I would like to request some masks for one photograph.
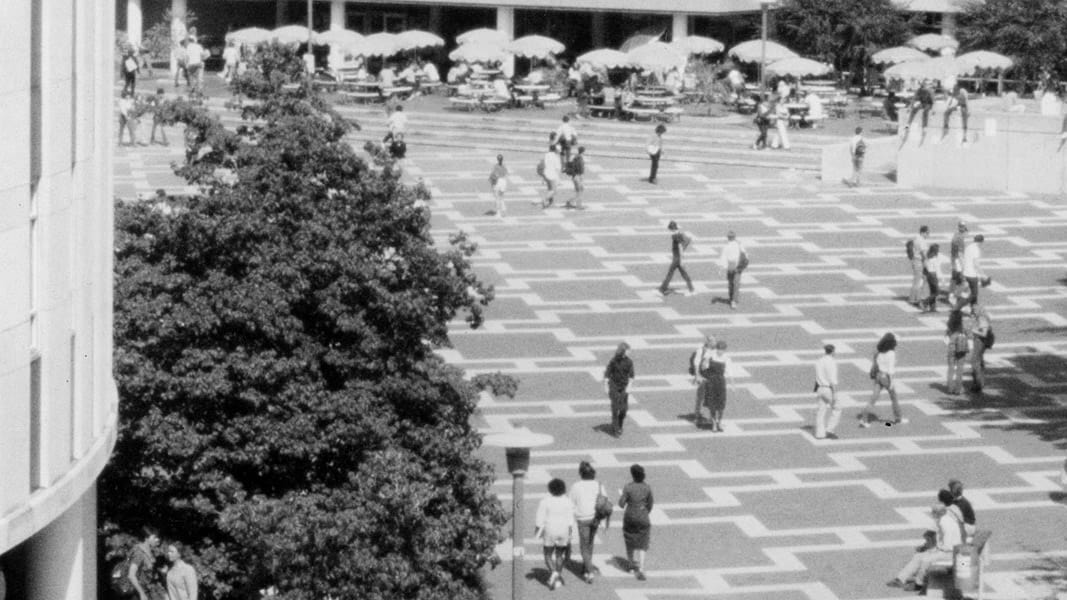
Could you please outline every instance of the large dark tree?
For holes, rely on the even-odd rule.
[[[1067,4],[1061,0],[985,0],[981,2],[970,2],[959,18],[957,36],[966,50],[988,49],[1014,58],[1016,65],[1013,71],[1014,77],[1033,81],[1039,79],[1043,69],[1059,80],[1067,80]]]
[[[468,260],[474,248],[459,234],[441,248],[432,242],[426,189],[402,185],[394,164],[376,151],[372,165],[360,160],[343,136],[351,127],[305,88],[282,94],[279,80],[247,83],[262,92],[257,129],[231,133],[201,109],[180,102],[166,106],[166,116],[190,127],[191,162],[178,170],[205,190],[203,195],[161,204],[136,203],[116,205],[115,374],[121,398],[120,434],[113,461],[100,481],[102,523],[113,547],[144,524],[158,525],[166,537],[187,543],[209,594],[219,598],[258,597],[258,590],[274,586],[285,599],[471,599],[483,596],[478,573],[498,541],[505,516],[491,489],[492,469],[471,455],[481,440],[470,424],[478,389],[434,353],[448,343],[447,324],[463,315],[476,328],[493,291],[477,279]],[[513,382],[490,377],[499,391],[513,391]]]
[[[830,63],[839,71],[848,71],[856,75],[863,73],[869,56],[880,49],[903,43],[911,32],[908,17],[889,0],[785,0],[774,13],[777,35],[784,44],[801,55]]]

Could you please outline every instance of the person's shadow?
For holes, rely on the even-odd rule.
[[[614,429],[611,423],[605,423],[601,424],[595,425],[592,429],[597,432],[605,434],[609,436],[614,437]]]

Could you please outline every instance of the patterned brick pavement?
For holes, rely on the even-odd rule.
[[[1064,272],[1066,209],[1061,200],[992,192],[982,195],[902,189],[883,183],[852,190],[818,181],[805,171],[701,162],[698,150],[707,138],[735,138],[737,155],[745,153],[739,129],[726,132],[678,126],[675,135],[693,148],[693,161],[664,162],[658,186],[638,181],[647,168],[637,137],[603,154],[590,142],[585,212],[537,208],[534,134],[497,132],[461,154],[410,134],[406,176],[430,185],[436,236],[464,229],[481,245],[474,264],[498,292],[482,330],[453,329],[454,348],[442,354],[470,373],[504,371],[522,380],[516,398],[484,398],[477,423],[485,432],[526,428],[554,436],[555,444],[535,451],[527,489],[527,597],[638,598],[894,599],[906,594],[884,587],[929,523],[925,512],[950,476],[964,480],[982,526],[994,530],[986,598],[1042,598],[1048,593],[1031,579],[1067,556],[1067,510],[1059,480],[1067,418],[1067,278]],[[532,526],[534,506],[551,476],[574,482],[579,460],[592,460],[609,491],[623,486],[633,462],[644,464],[657,497],[647,582],[638,582],[615,566],[624,554],[618,518],[598,539],[595,559],[604,575],[590,587],[571,575],[562,591],[548,592]],[[922,224],[930,225],[933,238],[945,243],[959,217],[986,235],[985,265],[995,282],[982,291],[998,333],[996,347],[987,354],[991,372],[985,397],[946,395],[943,333],[945,314],[921,314],[904,302],[911,279],[902,244]],[[726,339],[741,374],[730,391],[724,434],[698,429],[689,418],[694,393],[683,365],[705,331]],[[901,338],[898,388],[909,425],[858,430],[853,417],[870,393],[866,371],[875,340],[889,328]],[[845,410],[837,442],[812,438],[812,362],[827,342],[836,344],[843,379],[839,402]],[[599,377],[617,342],[629,342],[638,373],[627,431],[619,440],[604,433],[609,416]],[[167,176],[166,161],[180,159],[180,149],[117,150],[117,187],[120,195],[182,186]],[[698,239],[686,263],[697,284],[697,296],[661,296],[655,291],[670,260],[666,223],[673,218]],[[752,258],[737,311],[715,300],[726,294],[716,256],[726,229],[735,229]],[[496,219],[486,180],[498,138],[513,174],[507,218]],[[510,485],[500,449],[484,449],[484,456],[498,466],[500,497],[509,502]],[[509,596],[508,567],[488,573],[498,599]],[[583,139],[613,140],[614,127],[589,126]],[[367,113],[363,136],[376,137],[381,119]],[[448,138],[453,123],[445,121],[436,136]]]

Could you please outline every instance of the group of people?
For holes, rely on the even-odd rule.
[[[961,219],[949,244],[949,254],[946,261],[940,245],[929,241],[930,231],[927,225],[920,226],[917,235],[906,243],[906,251],[912,272],[912,283],[908,298],[910,304],[925,311],[936,311],[942,288],[941,283],[944,279],[943,266],[947,261],[951,266],[951,273],[944,300],[955,310],[968,305],[973,309],[979,302],[980,289],[991,284],[991,280],[982,268],[982,249],[985,239],[983,233],[968,238],[968,225]]]
[[[727,232],[726,241],[719,253],[719,266],[726,272],[728,302],[732,310],[739,306],[739,296],[741,277],[749,262],[748,254],[737,238],[736,234],[732,230]],[[667,228],[670,234],[671,252],[671,261],[666,275],[658,290],[663,296],[671,293],[670,285],[676,272],[681,275],[687,286],[689,295],[695,293],[695,288],[689,275],[682,263],[682,258],[693,242],[692,235],[680,229],[676,221],[671,220]]]
[[[132,92],[123,90],[117,103],[119,124],[119,130],[118,141],[119,145],[140,146],[159,143],[164,146],[169,145],[165,128],[165,120],[161,111],[162,104],[166,100],[165,91],[159,87],[154,95],[143,95],[139,96]],[[152,117],[152,126],[148,142],[141,141],[138,135],[139,126],[143,117],[149,113]],[[128,138],[128,142],[124,142],[124,133]],[[155,140],[158,132],[160,140]]]
[[[810,92],[801,98],[797,89],[787,84],[776,93],[752,94],[751,101],[755,107],[755,116],[754,123],[759,131],[752,148],[758,150],[763,150],[769,148],[787,150],[791,148],[788,129],[791,124],[790,105],[803,105],[803,113],[801,117],[805,122],[813,123],[826,117],[823,100],[817,93]],[[772,126],[775,132],[774,137],[768,142],[768,135]]]
[[[536,166],[537,175],[545,185],[546,191],[543,197],[532,203],[544,209],[553,206],[563,177],[570,177],[575,195],[564,204],[566,209],[585,210],[583,203],[586,162],[585,147],[578,145],[578,137],[569,115],[564,115],[558,128],[550,133],[547,150],[541,157]],[[510,172],[504,163],[504,155],[498,154],[496,158],[496,164],[492,167],[488,178],[494,199],[494,214],[499,218],[506,216],[506,203],[504,197],[508,189]]]
[[[598,505],[609,501],[604,486],[596,480],[596,470],[588,461],[579,463],[579,480],[572,485],[569,494],[564,480],[554,478],[547,483],[548,493],[538,504],[535,521],[535,536],[542,541],[545,565],[550,573],[546,584],[553,590],[566,583],[563,575],[571,554],[572,540],[578,539],[582,561],[581,576],[585,582],[592,584],[598,571],[592,560],[595,536],[602,522],[606,532],[610,517],[610,509],[605,516]],[[654,505],[653,492],[646,480],[646,472],[640,464],[630,466],[631,481],[618,491],[617,506],[623,509],[622,529],[627,562],[625,568],[642,581],[646,579],[644,568],[646,554],[649,548],[651,528],[650,513]]]
[[[891,123],[898,123],[900,118],[899,109],[902,105],[908,109],[907,120],[902,129],[902,138],[907,139],[916,116],[920,116],[921,140],[925,139],[930,114],[935,104],[935,94],[931,80],[923,80],[907,102],[902,102],[895,91],[889,91],[883,102],[884,117]],[[959,111],[962,133],[959,144],[966,145],[969,119],[969,97],[967,91],[960,83],[956,82],[945,91],[945,109],[943,114],[942,135],[935,141],[939,142],[948,136],[951,116]]]
[[[955,551],[960,545],[970,542],[976,531],[976,516],[972,505],[963,495],[963,483],[956,479],[951,479],[946,487],[938,491],[937,497],[938,503],[931,508],[931,516],[934,522],[934,529],[924,531],[923,543],[916,547],[915,552],[906,565],[897,573],[895,577],[887,582],[888,586],[925,594],[927,587],[929,574],[933,566],[939,563],[949,563],[953,560]]]
[[[164,554],[166,565],[161,564],[157,551],[161,543],[159,531],[150,525],[143,529],[144,535],[142,541],[130,550],[126,560],[122,563],[125,573],[118,573],[119,577],[125,576],[126,581],[113,581],[116,592],[127,598],[142,600],[198,600],[198,583],[197,574],[194,567],[185,561],[184,556],[185,547],[179,542],[166,543]]]

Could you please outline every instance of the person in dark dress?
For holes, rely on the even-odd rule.
[[[623,533],[628,563],[638,580],[645,581],[644,563],[649,546],[651,525],[649,516],[654,504],[653,494],[649,485],[645,483],[645,471],[641,465],[635,463],[630,469],[633,481],[627,484],[620,492],[619,506],[625,509],[623,520]]]
[[[721,423],[726,403],[727,385],[726,375],[728,362],[725,352],[727,345],[724,340],[719,340],[716,344],[714,352],[707,355],[701,366],[701,375],[705,381],[705,405],[710,412],[712,424],[711,429],[716,432],[722,432]]]
[[[621,342],[618,347],[615,354],[606,367],[604,374],[604,381],[605,389],[609,396],[611,405],[612,425],[612,435],[618,437],[622,434],[624,421],[628,406],[628,388],[634,377],[634,370],[632,361],[627,355],[630,346],[625,342]]]

